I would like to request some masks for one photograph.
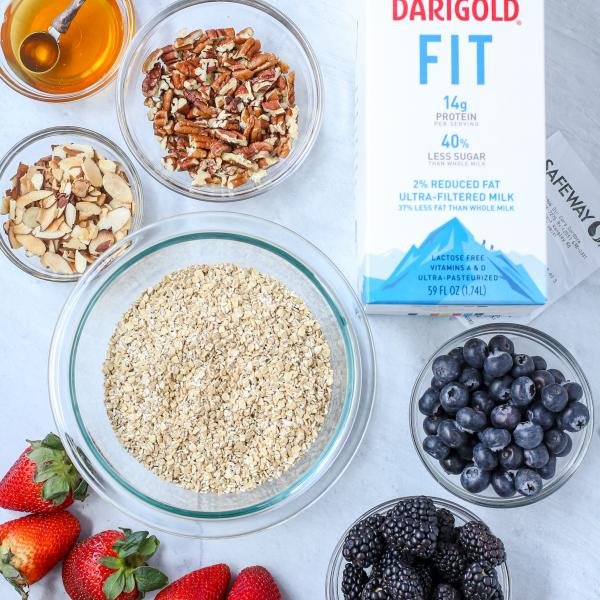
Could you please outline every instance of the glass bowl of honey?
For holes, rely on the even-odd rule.
[[[134,12],[132,0],[87,0],[77,13],[68,30],[60,36],[60,54],[57,64],[47,72],[36,73],[25,67],[20,56],[20,48],[23,41],[32,33],[48,30],[54,18],[69,5],[71,0],[2,0],[0,4],[3,14],[3,19],[0,31],[0,78],[12,89],[28,97],[42,101],[59,102],[76,100],[96,93],[113,80],[124,53],[134,33]]]

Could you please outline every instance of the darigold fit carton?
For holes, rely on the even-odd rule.
[[[545,198],[544,5],[543,0],[370,0],[364,3],[359,54],[359,116],[358,125],[360,209],[358,226],[363,300],[370,312],[405,313],[475,312],[516,313],[530,310],[546,301],[546,247]]]

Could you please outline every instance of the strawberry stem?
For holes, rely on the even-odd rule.
[[[0,552],[0,573],[8,582],[20,595],[22,600],[27,600],[29,596],[27,589],[27,584],[24,578],[15,566],[11,562],[14,555],[12,553],[9,549],[2,549]]]

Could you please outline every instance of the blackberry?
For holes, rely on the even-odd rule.
[[[345,600],[361,600],[362,593],[369,578],[363,568],[357,567],[350,563],[347,563],[344,569],[341,587]]]
[[[384,572],[390,566],[398,562],[404,562],[410,565],[412,565],[414,561],[413,557],[405,551],[401,549],[393,547],[389,547],[385,552],[381,559],[375,564],[374,569],[380,572]]]
[[[466,567],[466,558],[461,548],[456,544],[445,542],[439,542],[436,551],[431,559],[434,566],[442,581],[449,583],[460,583]]]
[[[455,588],[448,584],[442,583],[437,586],[432,595],[430,600],[462,600],[462,596],[460,592]]]
[[[391,600],[391,597],[383,590],[381,574],[376,570],[374,570],[364,588],[360,600]]]
[[[483,561],[488,563],[495,567],[500,565],[506,561],[506,555],[504,545],[502,541],[491,533],[487,525],[479,521],[472,521],[459,528],[457,540],[468,558],[474,561]]]
[[[484,562],[475,562],[466,570],[463,577],[462,588],[463,594],[466,600],[501,600],[503,596],[496,572],[494,568],[490,563]]]
[[[382,532],[385,539],[390,545],[406,551],[417,557],[426,559],[431,557],[435,550],[439,531],[436,508],[431,499],[423,496],[400,501],[393,509],[388,512],[382,527]]]
[[[455,519],[454,515],[446,509],[442,508],[436,511],[438,520],[439,535],[437,540],[448,542],[455,542],[456,538]]]
[[[420,578],[423,585],[423,590],[426,598],[429,598],[433,590],[434,584],[434,574],[432,570],[431,565],[427,562],[424,561],[420,562],[416,562],[414,565],[414,569],[418,572]]]
[[[382,536],[380,532],[384,519],[383,515],[373,515],[357,523],[349,532],[344,542],[343,551],[344,558],[355,566],[361,568],[367,568],[373,565],[383,554],[385,550],[385,544]]]
[[[383,590],[390,596],[392,600],[426,600],[424,586],[418,571],[406,562],[400,561],[389,566],[384,570],[382,575],[383,585]]]

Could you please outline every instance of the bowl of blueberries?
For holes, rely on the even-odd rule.
[[[493,507],[516,507],[530,504],[551,495],[572,477],[584,459],[593,435],[593,397],[587,378],[571,353],[552,337],[533,328],[512,324],[493,324],[475,328],[452,339],[435,352],[419,376],[413,389],[410,410],[412,438],[423,463],[436,480],[456,496],[479,505]]]

